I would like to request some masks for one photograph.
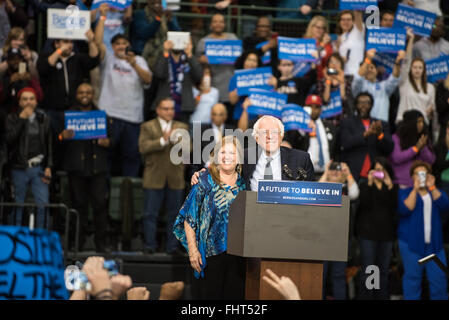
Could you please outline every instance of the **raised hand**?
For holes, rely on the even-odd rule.
[[[266,269],[265,272],[266,275],[263,276],[263,280],[267,283],[273,288],[287,300],[301,300],[299,292],[297,287],[289,277],[282,276],[280,277],[273,272],[269,269]]]

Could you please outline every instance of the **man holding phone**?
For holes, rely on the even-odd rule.
[[[52,155],[50,121],[48,117],[42,110],[36,109],[37,105],[37,95],[34,89],[30,87],[26,87],[19,91],[17,95],[20,109],[19,112],[9,114],[6,123],[6,138],[9,154],[9,162],[12,167],[12,175],[15,193],[15,203],[24,203],[29,184],[36,203],[45,204],[49,203],[49,194],[48,187],[52,174],[51,170],[52,164]],[[36,228],[46,228],[49,222],[44,208],[38,207],[37,211]],[[18,226],[22,225],[22,208],[17,208],[12,217],[10,223]]]
[[[103,6],[99,8],[101,16],[95,30],[95,40],[100,50],[100,55],[102,79],[101,90],[98,109],[104,110],[111,119],[111,128],[115,145],[112,152],[121,163],[121,176],[138,177],[141,164],[141,159],[138,148],[138,139],[140,132],[140,125],[144,119],[143,113],[144,101],[144,89],[148,89],[152,79],[152,74],[147,64],[143,58],[135,54],[129,49],[130,43],[127,37],[122,34],[117,34],[111,39],[112,53],[108,52],[103,42],[104,28],[108,6]]]

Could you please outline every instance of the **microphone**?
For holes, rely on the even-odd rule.
[[[292,180],[295,180],[295,177],[294,179],[293,174],[289,167],[288,168],[287,164],[284,164],[283,168],[283,172]]]
[[[298,168],[297,173],[298,175],[297,180],[302,181],[308,180],[307,179],[307,172],[302,168]]]

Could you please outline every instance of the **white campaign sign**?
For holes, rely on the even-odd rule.
[[[80,10],[75,6],[70,6],[66,9],[47,9],[47,37],[54,39],[64,39],[87,40],[85,33],[90,27],[90,12]]]
[[[168,40],[172,41],[174,45],[173,48],[175,50],[184,50],[189,42],[190,40],[190,32],[169,32],[171,31],[167,32],[167,40]]]

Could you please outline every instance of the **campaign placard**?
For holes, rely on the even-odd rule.
[[[401,50],[405,50],[406,44],[406,29],[402,28],[371,28],[367,29],[366,38],[366,50],[375,49],[379,52],[384,52],[395,53]]]
[[[269,91],[257,89],[249,89],[249,97],[251,104],[246,111],[250,114],[257,115],[269,115],[274,116],[280,118],[282,111],[283,107],[286,103],[287,99],[287,95],[278,93],[274,91]]]
[[[273,89],[273,86],[268,84],[269,79],[273,76],[272,74],[271,67],[260,67],[262,68],[236,70],[234,75],[236,78],[236,82],[237,92],[239,96],[248,96],[250,88],[257,89],[268,90],[268,91]]]
[[[208,58],[209,64],[216,65],[230,65],[234,64],[236,60],[242,53],[242,40],[221,40],[205,39],[205,54]]]
[[[342,184],[338,183],[327,183],[298,181],[285,181],[263,180],[259,180],[258,184],[257,203],[282,204],[305,205],[320,206],[341,207],[342,203]],[[290,169],[294,170],[297,168],[292,168]]]
[[[415,34],[420,35],[425,37],[429,37],[432,31],[436,18],[436,14],[423,10],[419,9],[403,4],[399,4],[397,8],[393,26],[396,28],[403,28],[408,27],[412,28]]]
[[[379,1],[375,0],[339,0],[339,5],[340,11],[343,10],[364,10],[369,6],[377,6]]]
[[[313,128],[309,127],[310,120],[310,116],[302,107],[295,104],[287,104],[283,107],[281,115],[282,117],[281,119],[284,125],[285,131],[294,130],[302,130],[306,132],[311,132]]]
[[[103,138],[107,138],[107,128],[106,113],[103,111],[98,110],[98,111],[81,112],[77,112],[69,111],[65,112],[65,129],[69,130],[73,130],[75,133],[74,140],[85,140]]]
[[[309,62],[296,62],[294,66],[293,72],[292,72],[294,77],[301,77],[306,75],[311,69],[311,63]]]
[[[47,37],[50,39],[64,39],[83,40],[87,40],[85,34],[90,28],[90,12],[81,10],[75,6],[70,9],[47,9]]]
[[[339,89],[336,90],[331,92],[330,95],[330,101],[328,105],[323,105],[322,107],[322,111],[320,117],[324,119],[336,116],[342,113],[342,101],[340,91]]]
[[[438,81],[446,79],[447,76],[449,71],[449,56],[445,55],[446,56],[441,56],[437,58],[428,60],[425,61],[426,65],[427,82],[434,83]]]
[[[316,46],[316,40],[314,39],[298,38],[278,37],[278,57],[280,60],[283,59],[294,61],[316,61],[316,57],[313,56],[313,53],[317,51]]]
[[[132,0],[94,0],[92,3],[91,10],[99,8],[102,3],[107,3],[109,7],[111,7],[119,10],[123,10],[127,8],[132,4]]]
[[[64,277],[64,271],[63,254],[60,239],[58,233],[49,231],[42,229],[31,229],[23,227],[0,225],[0,299],[15,300],[65,300],[69,298],[69,293],[66,288]]]
[[[373,60],[376,64],[379,67],[383,67],[388,75],[392,73],[393,68],[396,61],[397,54],[395,53],[380,52],[376,52],[376,54]]]

